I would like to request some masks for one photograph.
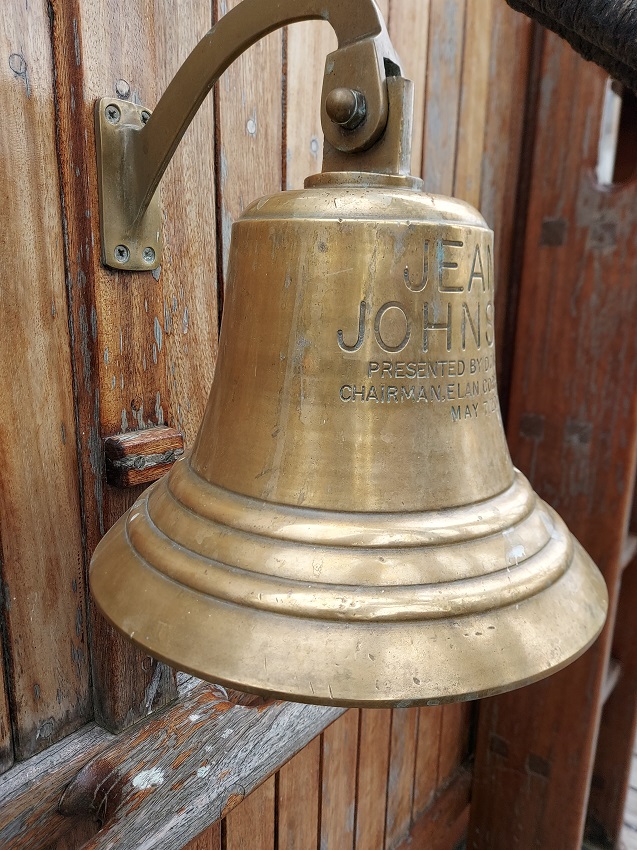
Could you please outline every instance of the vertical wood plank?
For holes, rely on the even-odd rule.
[[[139,491],[123,493],[105,485],[102,473],[102,439],[110,434],[165,422],[181,428],[192,439],[195,420],[203,406],[216,346],[214,235],[213,160],[210,144],[201,143],[212,134],[211,109],[199,113],[163,183],[162,191],[177,208],[166,211],[164,263],[160,273],[114,273],[100,266],[93,139],[93,101],[97,97],[114,91],[118,79],[130,90],[130,96],[152,108],[166,80],[173,75],[184,56],[211,24],[210,7],[204,0],[189,0],[176,10],[171,3],[137,0],[124,8],[113,0],[94,9],[75,1],[53,3],[54,40],[58,87],[59,133],[67,231],[67,271],[70,317],[74,346],[87,549],[88,556],[103,533],[130,504]],[[176,695],[173,673],[116,635],[95,611],[92,618],[92,652],[96,718],[116,732],[171,700]],[[201,343],[202,351],[198,366],[185,366],[188,348]],[[183,216],[184,230],[174,216]],[[207,183],[211,193],[200,192]]]
[[[385,805],[387,797],[389,756],[391,733],[391,709],[368,709],[360,711],[360,721],[357,790],[355,850],[379,850],[383,847],[386,817]]]
[[[351,850],[354,845],[354,839],[359,711],[354,708],[342,716],[322,734],[322,775],[320,848],[339,848],[339,850]]]
[[[185,846],[184,850],[221,850],[222,846],[221,835],[221,823],[219,820],[208,829],[190,842]]]
[[[507,406],[517,297],[516,292],[520,271],[512,265],[515,239],[523,239],[522,217],[525,209],[517,209],[521,178],[527,174],[524,170],[524,133],[529,134],[527,93],[530,73],[533,24],[525,15],[518,14],[504,3],[496,3],[493,9],[490,62],[488,73],[488,106],[486,117],[479,209],[494,232],[495,310],[495,333],[498,352],[497,364],[499,393],[504,411]]]
[[[418,735],[418,723],[419,709],[415,708],[392,709],[392,720],[390,754],[386,817],[385,842],[385,850],[392,850],[408,834],[411,822],[416,751]]]
[[[423,173],[426,191],[448,195],[453,193],[460,99],[466,0],[430,0],[430,16],[425,118],[424,126]]]
[[[468,751],[472,705],[466,702],[443,706],[441,715],[440,754],[438,768],[438,787],[444,787],[467,757]]]
[[[603,708],[592,779],[587,818],[587,836],[596,843],[607,846],[619,846],[624,820],[624,811],[629,784],[633,748],[629,743],[635,740],[637,721],[637,621],[634,614],[637,609],[637,562],[634,558],[624,571],[612,644],[612,658],[621,664],[619,680]]]
[[[254,199],[282,189],[282,33],[278,31],[261,40],[233,63],[218,83],[217,112],[217,125],[219,165],[218,170],[219,226],[218,236],[222,261],[221,272],[225,281],[230,243],[231,224]],[[216,0],[217,18],[238,4],[241,0]]]
[[[277,850],[316,850],[317,845],[319,814],[319,790],[321,745],[320,738],[316,738],[279,770],[278,775],[277,800]]]
[[[5,376],[1,393],[3,415],[0,421],[0,526],[2,538],[2,574],[8,683],[17,759],[26,759],[78,727],[90,717],[85,586],[83,574],[79,496],[68,322],[66,316],[62,225],[56,155],[52,65],[49,22],[44,4],[29,5],[11,0],[0,8],[0,106],[3,117],[0,127],[2,206],[0,210],[0,240],[3,268],[0,302],[4,327],[0,340],[0,356]]]
[[[428,706],[418,709],[417,743],[414,780],[414,790],[412,812],[412,819],[416,819],[426,811],[432,802],[438,785],[438,768],[440,756],[443,706]]]
[[[489,67],[492,44],[491,37],[491,28],[494,0],[467,0],[461,84],[460,106],[458,120],[458,135],[454,187],[454,195],[477,207],[481,196],[481,180],[486,121],[489,101]]]
[[[405,77],[414,82],[414,103],[412,157],[412,175],[421,176],[422,170],[425,114],[425,104],[430,0],[391,0],[388,4],[388,23],[391,40],[404,66],[402,70]]]
[[[223,850],[275,850],[275,778],[271,777],[254,791],[241,803],[226,816],[223,831],[224,835]]]
[[[326,56],[338,47],[336,37],[330,25],[325,22],[308,21],[292,25],[288,28],[286,81],[287,91],[286,134],[286,188],[295,189],[302,188],[304,180],[307,176],[321,171],[323,147],[323,135],[320,117],[320,101]]]
[[[633,284],[637,222],[635,215],[637,195],[634,185],[613,193],[598,190],[591,177],[595,162],[605,74],[578,57],[560,40],[548,34],[545,42],[522,280],[508,434],[514,461],[529,477],[541,496],[556,508],[602,570],[610,589],[611,607],[607,629],[589,652],[567,669],[529,688],[489,700],[481,707],[469,847],[478,850],[516,847],[549,850],[580,846],[599,716],[599,701],[613,621],[623,534],[629,511],[637,445],[637,342],[632,330],[637,312],[637,293]],[[584,375],[579,364],[588,364]]]

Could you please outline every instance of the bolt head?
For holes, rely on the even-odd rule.
[[[359,126],[365,118],[366,110],[365,97],[361,92],[347,88],[336,88],[328,94],[325,104],[327,114],[332,121],[346,129],[352,130]]]
[[[105,110],[105,115],[108,122],[112,124],[117,124],[121,117],[121,112],[118,106],[114,104],[109,104]]]
[[[151,116],[150,112],[146,110],[141,111],[141,120],[144,125],[147,123]]]
[[[142,252],[142,257],[144,261],[150,265],[155,261],[156,254],[154,249],[151,247],[145,247]]]
[[[124,264],[129,261],[130,256],[130,252],[126,245],[121,244],[117,246],[114,251],[114,256],[118,263]]]

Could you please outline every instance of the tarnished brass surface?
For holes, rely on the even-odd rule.
[[[600,574],[555,513],[539,499],[511,463],[502,427],[495,377],[492,234],[479,214],[461,201],[422,194],[403,176],[340,173],[312,178],[304,190],[279,194],[254,203],[234,226],[218,364],[207,411],[192,453],[144,495],[97,546],[90,584],[97,604],[118,628],[153,655],[202,677],[241,689],[301,701],[358,705],[404,705],[476,698],[535,681],[573,660],[594,640],[604,622],[608,596]]]

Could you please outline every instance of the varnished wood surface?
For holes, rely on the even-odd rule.
[[[283,766],[278,773],[277,804],[277,822],[278,850],[315,850],[318,836],[321,765],[321,739],[317,738]]]
[[[586,834],[596,842],[616,845],[624,827],[624,809],[628,796],[632,819],[627,819],[627,830],[630,834],[630,824],[636,825],[635,791],[631,800],[629,784],[633,754],[628,742],[634,740],[637,726],[637,621],[635,614],[637,607],[637,562],[634,557],[623,573],[611,654],[617,673],[616,682],[603,707],[588,805]],[[637,844],[637,831],[628,846]]]
[[[524,257],[518,259],[523,265],[508,434],[514,461],[530,478],[537,491],[558,510],[603,571],[612,593],[608,627],[593,648],[573,665],[540,684],[488,701],[481,706],[471,831],[468,845],[471,850],[498,850],[512,847],[558,850],[580,846],[599,716],[599,699],[609,649],[624,533],[629,511],[635,467],[637,348],[633,327],[637,301],[634,279],[637,190],[634,185],[612,192],[597,189],[592,179],[605,80],[603,72],[580,59],[559,39],[547,35],[542,58],[541,86]],[[545,238],[547,223],[559,222],[560,244]]]
[[[46,6],[9,2],[0,8],[0,148],[2,200],[0,207],[0,252],[2,257],[0,358],[3,373],[0,426],[0,524],[5,654],[16,758],[26,759],[72,731],[91,717],[86,620],[86,594],[83,568],[73,392],[65,289],[62,218],[57,164],[51,47]],[[6,736],[2,736],[5,767],[11,750]]]

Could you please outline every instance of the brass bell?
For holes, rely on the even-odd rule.
[[[253,203],[234,226],[218,363],[205,417],[192,452],[146,492],[98,545],[91,566],[91,591],[100,610],[121,632],[154,656],[202,678],[251,692],[313,703],[371,706],[428,704],[487,696],[532,682],[568,664],[591,644],[604,624],[608,596],[600,573],[557,515],[512,465],[501,421],[495,374],[492,232],[476,210],[459,200],[423,194],[420,181],[408,175],[411,125],[411,84],[395,74],[385,77],[389,117],[382,135],[362,150],[339,149],[334,124],[343,138],[357,131],[366,100],[357,88],[331,96],[328,72],[323,103],[327,136],[323,173],[307,179],[305,190],[279,193]]]

